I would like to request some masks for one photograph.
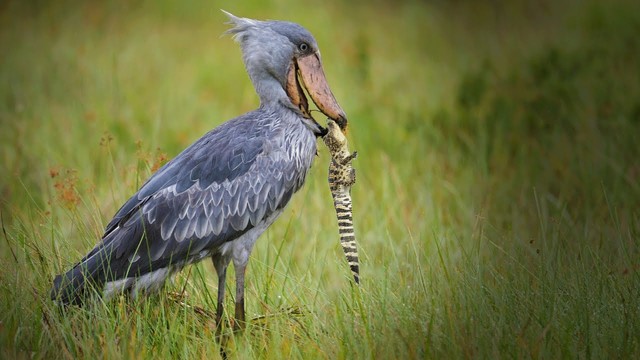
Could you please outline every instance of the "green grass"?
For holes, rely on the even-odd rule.
[[[48,300],[52,276],[67,269],[93,246],[113,214],[156,167],[222,121],[255,108],[258,101],[243,69],[239,48],[229,37],[219,37],[226,29],[220,7],[241,16],[294,20],[312,30],[320,45],[328,81],[350,120],[350,145],[357,152],[358,181],[353,189],[356,232],[360,249],[362,287],[354,289],[341,251],[326,175],[328,157],[323,145],[307,183],[273,227],[257,242],[247,271],[247,330],[230,338],[225,346],[231,358],[637,358],[640,354],[640,151],[640,60],[640,8],[635,2],[619,0],[603,5],[580,1],[506,2],[500,6],[475,2],[316,2],[312,5],[284,1],[232,3],[154,1],[150,2],[7,2],[0,5],[0,206],[2,217],[0,248],[0,358],[199,358],[220,356],[211,317],[217,281],[209,261],[185,270],[162,295],[132,302],[122,299],[61,311]],[[229,281],[226,309],[232,309],[233,281]],[[181,304],[168,293],[187,292]]]

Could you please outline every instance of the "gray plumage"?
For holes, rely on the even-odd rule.
[[[55,278],[51,298],[63,304],[81,304],[91,286],[106,296],[128,290],[135,294],[161,289],[165,279],[189,264],[211,256],[219,278],[218,301],[218,321],[222,313],[226,267],[232,260],[236,268],[238,287],[235,315],[244,321],[244,270],[255,240],[278,216],[294,194],[303,184],[316,152],[316,138],[325,130],[299,105],[293,103],[287,89],[287,78],[296,60],[306,55],[303,49],[319,59],[316,42],[308,31],[294,23],[272,21],[266,22],[236,17],[227,13],[234,27],[228,31],[241,44],[245,65],[261,101],[258,109],[233,119],[210,131],[157,171],[120,209],[107,226],[101,242],[68,272]],[[346,121],[344,114],[336,103],[341,118]]]

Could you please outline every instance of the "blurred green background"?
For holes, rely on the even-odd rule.
[[[352,289],[341,249],[326,177],[328,158],[323,145],[307,183],[281,218],[256,245],[248,270],[247,309],[253,324],[229,346],[231,356],[271,358],[294,357],[327,358],[582,358],[637,357],[640,353],[640,145],[640,5],[635,1],[316,1],[111,1],[4,1],[0,3],[0,205],[2,220],[0,284],[0,355],[5,358],[192,357],[219,356],[211,324],[164,295],[129,306],[121,301],[60,313],[47,298],[52,276],[67,269],[95,244],[112,215],[155,169],[216,125],[258,106],[258,100],[243,67],[239,47],[227,35],[223,9],[242,17],[296,21],[312,31],[320,46],[330,87],[350,118],[350,149],[358,151],[358,180],[353,189],[356,232],[361,253],[362,289]],[[167,291],[188,289],[187,305],[213,310],[216,280],[208,261],[183,274]]]

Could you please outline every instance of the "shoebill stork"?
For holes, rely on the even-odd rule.
[[[245,322],[244,305],[245,271],[254,242],[281,214],[292,196],[303,184],[316,154],[316,139],[327,131],[311,117],[303,86],[320,111],[343,127],[347,124],[346,116],[332,94],[324,74],[317,42],[308,30],[295,23],[279,21],[261,21],[237,17],[226,12],[233,27],[227,31],[240,44],[246,69],[260,99],[260,108],[223,123],[206,134],[157,171],[120,209],[108,224],[100,242],[69,271],[55,278],[50,297],[60,304],[81,304],[92,288],[105,297],[127,291],[133,296],[160,290],[166,279],[186,266],[210,257],[218,275],[217,320],[221,320],[227,267],[233,261],[236,274],[235,318],[241,324]]]

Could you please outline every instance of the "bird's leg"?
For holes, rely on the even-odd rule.
[[[246,262],[240,264],[234,262],[234,266],[236,275],[236,291],[235,310],[235,314],[234,331],[240,330],[245,327],[245,317],[244,298],[244,294]]]
[[[212,260],[218,276],[217,302],[216,313],[216,330],[218,334],[221,329],[222,320],[224,305],[224,300],[226,277],[226,270],[230,260],[226,259],[218,254],[213,256]]]
[[[216,324],[217,328],[220,328],[223,314],[224,304],[225,285],[226,279],[226,267],[218,275],[218,285],[217,296],[216,319]]]

